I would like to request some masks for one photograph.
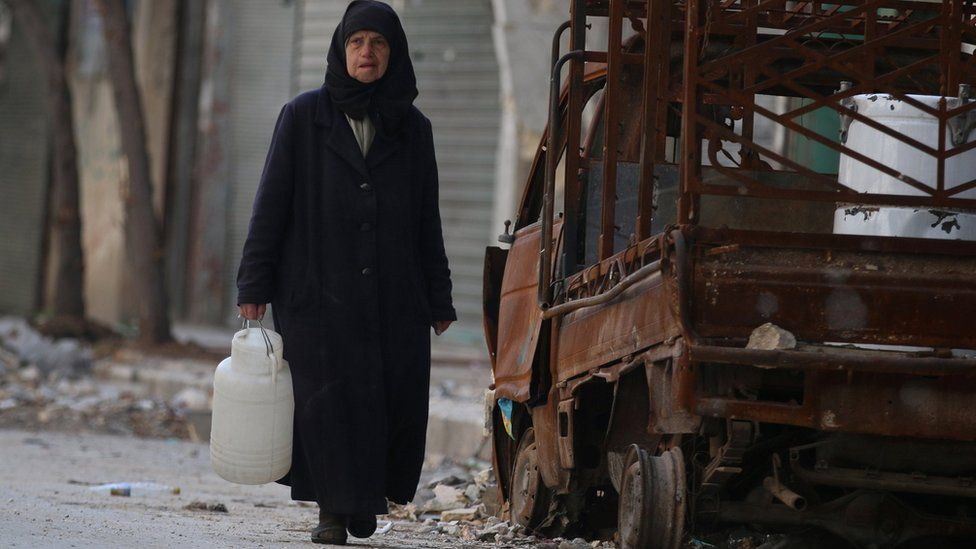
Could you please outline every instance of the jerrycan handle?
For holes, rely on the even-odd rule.
[[[273,344],[265,329],[261,320],[257,320],[263,339],[265,343],[267,356],[271,359],[271,373],[272,383],[276,384],[277,380],[278,364],[277,358],[274,353]],[[250,320],[244,319],[242,322],[242,329],[246,329],[250,328]]]

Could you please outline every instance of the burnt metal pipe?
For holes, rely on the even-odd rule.
[[[770,476],[765,478],[763,482],[763,486],[769,493],[789,507],[797,511],[803,511],[806,507],[806,500],[801,496],[781,483],[778,479]]]
[[[886,351],[873,351],[841,348],[813,350],[769,350],[738,348],[707,345],[693,345],[689,350],[692,359],[699,362],[710,362],[728,364],[744,364],[758,367],[807,371],[850,371],[933,376],[970,375],[976,368],[976,359],[966,358],[913,357]]]
[[[543,211],[541,221],[542,233],[540,243],[540,260],[538,298],[540,308],[544,310],[548,309],[552,302],[550,283],[552,268],[552,244],[555,173],[558,161],[558,150],[560,127],[559,107],[560,97],[561,69],[569,60],[582,59],[584,50],[575,50],[564,55],[554,64],[551,75],[550,84],[548,139],[546,154],[545,181]]]
[[[661,267],[661,261],[657,260],[641,268],[622,279],[618,284],[608,291],[598,295],[565,303],[546,309],[543,313],[543,319],[547,319],[570,312],[577,309],[597,305],[608,302],[621,294],[625,290],[637,282],[656,272],[659,272]]]
[[[692,301],[690,296],[691,292],[689,266],[689,244],[681,227],[677,227],[667,233],[674,241],[674,252],[673,261],[668,262],[667,268],[673,267],[675,271],[678,309],[675,313],[677,317],[685,339],[691,344],[695,344],[699,339],[693,325],[691,314]],[[662,242],[662,253],[665,248],[666,242]]]
[[[830,469],[821,471],[809,469],[793,463],[791,469],[796,477],[805,482],[838,487],[937,495],[955,497],[976,498],[976,487],[966,484],[962,479],[947,477],[919,477],[906,473],[885,472],[878,478],[868,477],[863,471],[846,468],[831,467]]]
[[[571,27],[571,20],[567,20],[558,27],[554,34],[552,42],[550,70],[552,70],[559,58],[560,46],[561,38],[565,31]]]

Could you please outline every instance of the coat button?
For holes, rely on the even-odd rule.
[[[368,192],[372,191],[372,187],[370,183],[366,182],[365,182],[360,185],[360,187],[363,191]]]
[[[363,224],[362,222],[360,229],[364,232],[370,231],[372,229],[372,225],[368,222],[364,222]]]
[[[365,267],[367,268],[362,269],[362,275],[367,276],[371,275],[373,273],[373,269],[369,267]]]

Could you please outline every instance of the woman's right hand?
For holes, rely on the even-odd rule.
[[[250,320],[261,320],[265,314],[266,308],[266,304],[239,304],[240,315],[245,319]]]

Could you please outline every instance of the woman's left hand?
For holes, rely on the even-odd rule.
[[[433,321],[432,326],[437,336],[441,335],[446,331],[453,321],[447,320],[440,321]]]

